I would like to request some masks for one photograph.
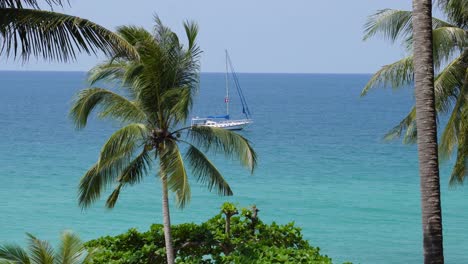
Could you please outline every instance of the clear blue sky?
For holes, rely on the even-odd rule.
[[[277,0],[238,0],[234,1],[214,0],[80,0],[70,0],[71,6],[55,10],[89,19],[110,29],[126,24],[140,25],[150,29],[153,24],[153,15],[158,14],[165,24],[172,28],[175,32],[182,34],[182,22],[188,19],[196,21],[200,25],[199,43],[203,51],[202,58],[202,72],[222,72],[224,68],[224,49],[228,49],[238,72],[336,73],[373,73],[382,66],[404,56],[404,49],[398,44],[393,45],[378,38],[363,43],[363,26],[368,16],[380,9],[389,8],[411,10],[411,0],[360,0],[354,1],[340,0],[295,0],[291,1]],[[26,65],[10,60],[0,62],[0,70],[51,70],[86,71],[104,57],[82,55],[75,63],[63,64],[32,60]]]

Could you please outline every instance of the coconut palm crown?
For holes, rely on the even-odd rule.
[[[78,94],[71,111],[71,116],[77,128],[84,128],[92,111],[97,111],[100,117],[115,119],[123,126],[113,134],[103,146],[98,160],[82,178],[79,189],[80,193],[79,202],[82,207],[87,207],[98,198],[105,187],[114,182],[117,186],[107,201],[108,208],[114,206],[122,187],[140,182],[149,170],[154,159],[159,159],[159,176],[167,180],[169,188],[176,193],[177,202],[182,208],[190,198],[190,188],[185,164],[186,160],[198,180],[207,185],[209,189],[216,188],[219,194],[232,195],[232,190],[219,171],[198,147],[202,147],[206,150],[221,151],[232,157],[240,159],[241,163],[253,172],[256,162],[256,155],[248,140],[233,132],[221,129],[202,127],[177,128],[187,120],[192,103],[193,94],[198,86],[199,57],[200,51],[195,42],[198,30],[195,23],[184,23],[185,31],[188,41],[187,49],[180,43],[176,34],[165,27],[157,17],[154,35],[142,28],[127,26],[119,27],[118,33],[139,51],[140,60],[130,60],[116,56],[90,70],[89,80],[92,85],[101,80],[121,84],[122,94],[106,89],[94,87],[83,90]],[[184,157],[181,153],[180,144],[184,144],[188,147]],[[187,132],[188,137],[181,138],[181,132]]]
[[[116,34],[109,30],[97,24],[85,19],[78,17],[52,11],[54,7],[62,7],[64,3],[69,2],[64,0],[0,0],[0,55],[11,56],[26,61],[33,57],[57,61],[67,61],[74,60],[77,54],[81,52],[89,54],[95,54],[100,51],[109,55],[115,53],[125,54],[127,56],[136,56],[137,54],[133,47]],[[50,11],[42,9],[40,7],[49,7]]]
[[[67,231],[62,233],[60,243],[57,251],[55,251],[49,242],[41,240],[30,234],[27,234],[28,238],[28,249],[26,250],[17,245],[11,244],[0,245],[0,264],[31,264],[29,263],[38,264],[83,264],[90,263],[95,251],[94,250],[88,251],[85,249],[82,242],[78,236],[71,232]]]
[[[450,184],[462,183],[468,174],[468,19],[468,2],[464,0],[439,0],[438,5],[447,16],[448,22],[437,18],[432,18],[433,32],[433,47],[434,65],[436,73],[434,83],[435,87],[436,109],[438,116],[448,116],[447,122],[438,122],[445,125],[440,139],[439,152],[441,158],[446,160],[456,153],[455,162],[450,180]],[[369,17],[365,27],[365,40],[379,34],[393,42],[401,39],[407,50],[408,56],[391,64],[386,65],[373,75],[362,91],[361,96],[365,95],[372,89],[384,87],[391,87],[395,89],[412,86],[414,78],[412,47],[413,42],[412,11],[384,9]],[[403,136],[403,143],[416,143],[417,134],[416,125],[416,110],[414,105],[407,115],[392,129],[384,137],[388,140]]]

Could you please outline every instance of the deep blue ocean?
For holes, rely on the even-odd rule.
[[[224,201],[231,201],[246,207],[255,204],[260,210],[260,216],[264,221],[284,223],[293,221],[302,228],[304,236],[339,263],[346,261],[357,263],[422,263],[422,241],[418,168],[416,147],[403,145],[398,141],[387,143],[381,137],[406,114],[413,102],[412,90],[376,90],[363,98],[358,95],[371,75],[317,74],[240,74],[239,78],[254,118],[254,124],[240,133],[252,141],[259,158],[259,167],[252,176],[235,162],[225,160],[224,156],[212,156],[215,163],[225,175],[234,190],[234,197],[219,197],[193,182],[191,203],[183,211],[172,207],[172,219],[174,223],[201,222],[216,214]],[[102,201],[84,212],[77,206],[77,185],[80,178],[97,159],[100,148],[118,124],[93,119],[85,130],[77,131],[67,116],[74,94],[87,86],[85,81],[86,73],[76,72],[0,72],[0,242],[25,243],[25,232],[30,232],[43,239],[57,241],[61,231],[72,228],[85,240],[105,235],[122,233],[133,227],[145,232],[152,223],[161,222],[160,184],[153,172],[144,183],[124,189],[115,210],[106,210]],[[452,188],[448,186],[451,161],[442,164],[442,198],[446,263],[468,263],[466,252],[468,245],[468,190],[464,187]],[[191,115],[224,114],[224,74],[207,73],[201,75],[200,89]],[[232,114],[240,113],[238,98],[232,95]]]

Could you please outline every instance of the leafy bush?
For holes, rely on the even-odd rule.
[[[320,254],[319,248],[313,247],[302,237],[301,229],[291,223],[284,225],[279,225],[274,222],[268,225],[262,222],[257,216],[257,211],[255,207],[251,210],[242,209],[240,216],[237,209],[233,204],[225,203],[222,207],[221,213],[201,224],[188,223],[172,226],[172,235],[177,258],[175,263],[182,264],[243,263],[261,264],[266,263],[300,263],[329,264],[333,262],[328,256]],[[148,232],[140,233],[135,229],[131,229],[126,233],[114,237],[108,236],[89,241],[84,246],[98,249],[93,260],[96,264],[112,263],[117,264],[132,264],[165,263],[166,259],[164,241],[163,226],[159,224],[153,224]],[[230,223],[230,230],[226,228],[226,223]]]

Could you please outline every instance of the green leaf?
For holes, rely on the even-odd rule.
[[[130,57],[134,57],[138,56],[134,48],[116,34],[88,20],[77,17],[64,14],[36,9],[26,9],[16,4],[5,4],[4,0],[2,7],[0,3],[0,39],[2,46],[0,53],[15,57],[21,57],[23,61],[27,61],[31,56],[40,57],[47,60],[66,61],[74,60],[78,52],[84,52],[90,54],[96,54],[101,51],[109,55],[118,53]],[[36,2],[30,0],[25,2],[34,7],[37,7]],[[61,1],[48,0],[49,3],[60,3]]]
[[[233,193],[229,185],[215,166],[201,151],[191,144],[188,150],[187,149],[186,157],[194,174],[198,179],[198,181],[207,186],[210,192],[215,186],[219,195],[231,196]]]
[[[394,63],[387,65],[383,66],[379,71],[374,74],[361,92],[361,96],[365,96],[371,89],[380,88],[385,88],[389,86],[395,89],[408,85],[413,82],[413,57],[409,56],[402,59]]]
[[[110,117],[121,122],[141,122],[145,120],[145,115],[135,102],[130,101],[124,97],[105,89],[99,88],[88,88],[90,89],[85,89],[79,92],[75,99],[72,107],[70,111],[70,116],[78,129],[85,127],[90,114],[94,110],[98,107],[100,117],[103,118]]]
[[[160,159],[161,163],[160,168],[160,173],[162,176],[167,178],[167,183],[170,190],[176,193],[177,204],[180,208],[184,208],[190,199],[191,195],[190,185],[189,184],[187,175],[182,156],[176,142],[172,140],[168,140],[164,142],[164,148],[160,152]]]
[[[19,246],[17,245],[9,244],[5,244],[7,245],[0,245],[0,263],[5,264],[30,264],[29,256],[28,255],[26,251]]]
[[[28,233],[29,247],[30,254],[30,258],[33,263],[48,264],[54,264],[54,251],[52,247],[47,241],[43,241],[38,239],[32,235]]]
[[[246,138],[234,132],[220,128],[200,126],[193,126],[188,132],[193,142],[197,145],[204,147],[207,151],[212,150],[223,153],[230,157],[240,160],[241,164],[247,168],[253,173],[257,162],[257,156],[250,143]]]

